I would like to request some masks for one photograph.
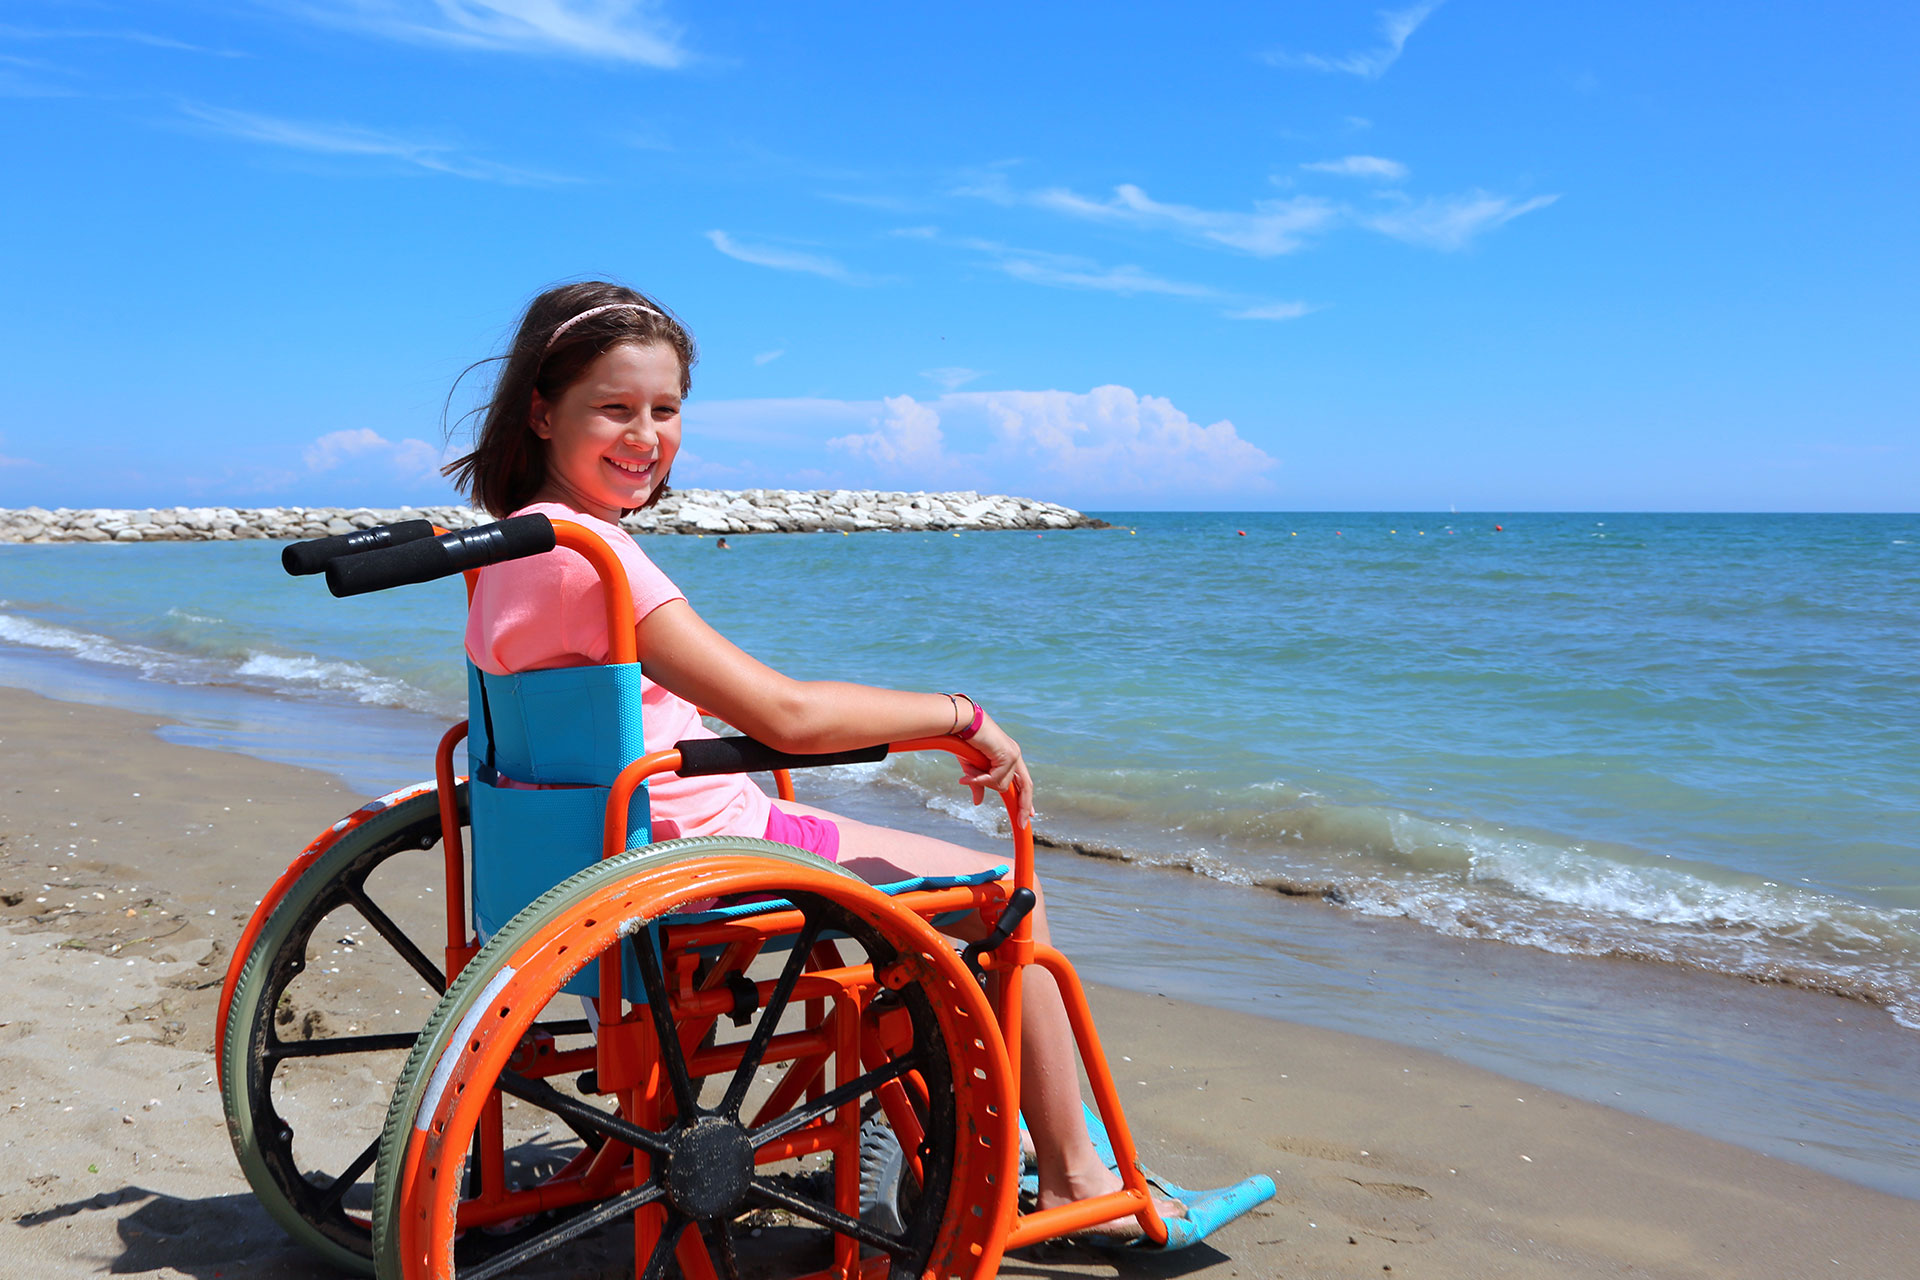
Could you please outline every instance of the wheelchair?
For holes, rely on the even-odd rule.
[[[640,676],[630,595],[620,561],[590,530],[535,514],[450,534],[418,520],[285,547],[289,573],[322,573],[337,597],[437,579],[562,546],[585,556],[601,578],[612,652],[606,665],[493,676],[469,665],[469,716],[440,739],[433,780],[373,800],[320,834],[269,888],[234,947],[215,1023],[218,1075],[232,1144],[255,1195],[293,1238],[345,1273],[479,1280],[542,1268],[631,1275],[728,1280],[751,1276],[974,1280],[996,1274],[1003,1252],[1128,1216],[1140,1224],[1139,1248],[1182,1248],[1275,1194],[1265,1176],[1207,1192],[1150,1180],[1139,1162],[1078,976],[1064,955],[1032,940],[1033,838],[1014,801],[1011,869],[874,886],[814,855],[756,838],[704,837],[651,842],[644,785],[650,776],[770,771],[791,800],[791,770],[880,759],[895,751],[941,751],[980,764],[970,744],[944,736],[824,755],[786,755],[744,737],[691,740],[648,754],[641,737]],[[1022,1208],[1019,1102],[1022,972],[1037,963],[1058,982],[1094,1100],[1088,1127],[1123,1188],[1049,1209]],[[939,929],[975,914],[987,935],[958,951]],[[365,1022],[339,1026],[323,1005],[350,1001]],[[1183,1201],[1186,1217],[1162,1220],[1153,1190]],[[384,1123],[374,1132],[363,1115],[391,1087]]]

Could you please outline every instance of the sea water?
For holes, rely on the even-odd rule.
[[[1920,731],[1920,518],[1905,516],[1106,514],[1116,529],[1049,533],[806,535],[641,541],[707,619],[750,653],[793,675],[969,693],[1018,736],[1032,761],[1043,837],[1098,857],[1048,856],[1058,930],[1096,976],[1420,1043],[1920,1195],[1920,783],[1911,767]],[[329,768],[369,790],[423,775],[432,737],[464,711],[457,581],[337,602],[316,581],[281,576],[274,543],[0,546],[0,678],[176,716],[175,737]],[[1004,817],[955,791],[951,765],[920,758],[833,772],[822,802],[965,839],[1004,833]]]

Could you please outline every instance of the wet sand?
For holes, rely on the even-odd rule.
[[[1651,1121],[1515,1082],[1414,1048],[1136,993],[1094,989],[1095,1012],[1146,1162],[1171,1179],[1201,1185],[1268,1171],[1281,1188],[1277,1199],[1186,1254],[1109,1256],[1066,1245],[1045,1246],[1006,1261],[1004,1276],[1423,1276],[1892,1277],[1910,1274],[1920,1205]],[[318,1277],[333,1274],[289,1243],[252,1198],[228,1145],[211,1059],[213,1009],[230,947],[258,896],[309,838],[362,800],[323,774],[160,741],[149,717],[0,690],[0,947],[8,997],[0,1007],[0,1041],[9,1070],[0,1088],[0,1273],[31,1276]],[[368,1086],[345,1099],[347,1124],[376,1123],[382,1094]]]

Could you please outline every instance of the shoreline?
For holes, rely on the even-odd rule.
[[[1214,1277],[1293,1274],[1564,1275],[1725,1275],[1898,1274],[1920,1220],[1920,1202],[1872,1191],[1792,1164],[1397,1044],[1148,994],[1095,987],[1098,1022],[1145,1159],[1169,1178],[1204,1185],[1267,1170],[1280,1185],[1280,1198],[1216,1236],[1216,1247],[1158,1261],[1137,1254],[1122,1271]],[[312,834],[359,802],[342,784],[320,773],[161,740],[158,717],[61,702],[0,689],[0,759],[14,783],[0,805],[0,926],[16,1001],[2,1028],[14,1065],[1,1187],[11,1255],[51,1277],[130,1272],[197,1276],[230,1261],[261,1277],[317,1278],[328,1273],[283,1238],[251,1198],[229,1150],[210,1071],[211,1013],[228,948],[261,890]],[[1020,1275],[1114,1275],[1114,1264],[1086,1250],[1051,1245],[1010,1261]]]
[[[1039,531],[1112,527],[1107,522],[1061,505],[1024,498],[973,492],[729,490],[674,489],[655,507],[623,518],[620,525],[635,534],[734,534],[796,532],[1016,530]],[[426,519],[453,531],[489,522],[491,515],[462,505],[444,504],[390,508],[294,507],[241,508],[216,506],[132,509],[0,508],[0,542],[20,543],[265,540],[307,539],[341,534],[402,520]]]
[[[1372,1037],[1661,1121],[1898,1196],[1920,1199],[1920,1041],[1880,1009],[1851,999],[1624,958],[1558,954],[1498,941],[1442,936],[1411,920],[1362,915],[1313,899],[1290,899],[1169,866],[1127,864],[1041,848],[1042,875],[1072,909],[1056,912],[1056,935],[1090,979],[1219,1009]],[[228,688],[174,685],[0,644],[0,686],[144,717],[162,741],[336,778],[361,799],[421,779],[444,719]],[[809,799],[863,820],[967,843],[980,834],[952,824],[969,810],[918,781],[831,770],[807,780]],[[338,812],[318,815],[300,842],[353,805],[343,800]]]

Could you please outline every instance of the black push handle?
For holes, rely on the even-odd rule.
[[[471,569],[546,552],[556,547],[556,536],[551,520],[545,514],[531,513],[482,526],[336,559],[326,566],[327,588],[338,598],[439,579]]]
[[[430,521],[418,519],[375,526],[349,533],[290,544],[282,550],[282,566],[289,575],[301,576],[323,572],[333,560],[346,556],[416,541],[434,536],[434,527]]]
[[[1037,896],[1031,889],[1022,887],[1014,890],[1002,911],[992,932],[984,938],[972,942],[963,949],[962,959],[977,979],[983,982],[985,977],[980,958],[1005,943],[1019,924],[1037,905]]]
[[[677,772],[682,777],[704,776],[875,762],[885,759],[890,751],[887,744],[838,752],[811,754],[800,754],[778,751],[748,737],[730,736],[718,738],[685,740],[674,745],[683,760]]]

